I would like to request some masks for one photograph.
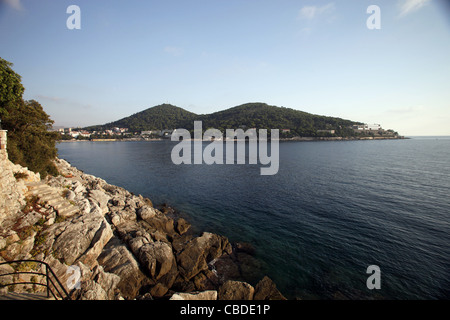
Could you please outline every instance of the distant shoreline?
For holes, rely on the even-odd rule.
[[[282,138],[277,140],[282,141],[300,141],[304,142],[311,141],[348,141],[371,140],[400,140],[411,139],[408,137],[400,136],[398,137],[304,137]],[[57,143],[74,142],[123,142],[136,141],[140,142],[151,141],[172,141],[169,139],[164,139],[160,138],[150,139],[126,138],[124,139],[102,139],[70,140],[58,140]],[[223,142],[230,141],[244,141],[242,140],[235,139],[233,140],[218,140]],[[204,142],[210,142],[213,140],[201,140]],[[200,141],[195,139],[190,139],[190,141]]]

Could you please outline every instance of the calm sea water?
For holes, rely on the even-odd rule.
[[[170,155],[174,143],[169,141],[153,142],[94,142],[62,143],[58,145],[59,156],[85,172],[98,176],[109,182],[150,198],[156,204],[167,203],[184,213],[197,230],[205,230],[225,235],[233,241],[246,241],[255,245],[258,262],[255,279],[265,273],[276,282],[279,289],[289,298],[298,297],[305,299],[325,298],[450,299],[450,137],[419,138],[409,140],[328,142],[280,142],[280,170],[275,176],[260,176],[259,165],[173,165]],[[381,290],[369,290],[366,286],[368,265],[378,265],[381,270]]]

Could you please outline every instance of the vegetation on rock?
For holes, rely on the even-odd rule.
[[[25,101],[22,96],[24,91],[20,76],[12,70],[12,63],[0,58],[0,116],[2,129],[8,130],[8,149],[9,159],[14,163],[28,168],[32,171],[39,172],[43,178],[49,174],[54,175],[58,173],[55,166],[52,161],[57,157],[56,141],[58,137],[57,133],[49,131],[53,122],[40,104],[36,100]]]

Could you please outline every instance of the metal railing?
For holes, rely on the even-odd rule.
[[[45,266],[45,272],[35,271],[18,271],[0,274],[0,278],[6,276],[13,276],[13,282],[11,283],[0,284],[0,288],[16,285],[34,285],[43,286],[47,288],[47,298],[50,298],[50,293],[55,300],[71,300],[69,295],[64,287],[59,280],[56,275],[48,264],[42,261],[36,260],[15,260],[13,261],[7,261],[0,264],[1,265],[7,265],[24,263],[28,262],[40,264]],[[14,281],[15,275],[19,275],[21,274],[27,274],[45,277],[46,280],[45,283],[26,281],[16,282]]]

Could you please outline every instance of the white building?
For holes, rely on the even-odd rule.
[[[81,134],[77,131],[72,131],[67,134],[71,136],[74,138],[76,138]]]
[[[85,131],[81,131],[80,130],[79,135],[83,137],[89,138],[91,134],[89,132]]]
[[[366,124],[362,125],[353,125],[352,128],[353,130],[358,131],[367,131],[365,130],[372,131],[378,131],[381,129],[381,125],[379,124]]]
[[[167,129],[163,130],[162,130],[160,134],[161,136],[166,137],[171,137],[171,135],[173,131],[174,130],[170,130]]]
[[[381,125],[379,124],[365,124],[364,127],[365,130],[376,131],[380,130],[381,129]]]
[[[365,125],[353,125],[352,128],[354,130],[360,130],[360,131],[364,130]]]

